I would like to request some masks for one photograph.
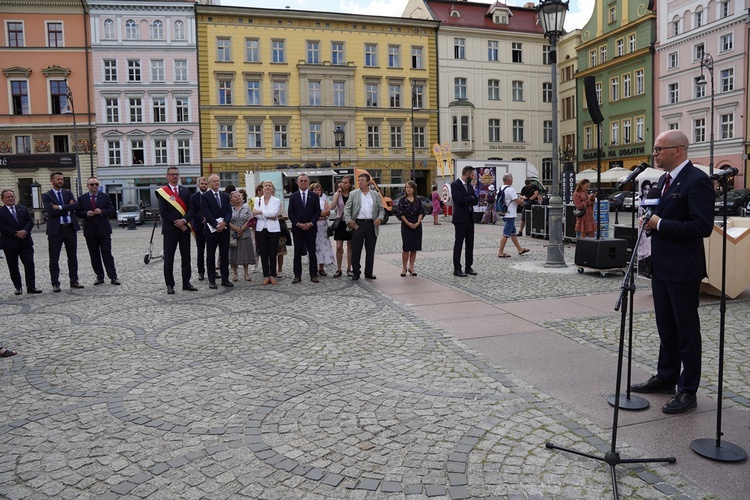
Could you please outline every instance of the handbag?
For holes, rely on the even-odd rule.
[[[229,247],[232,248],[236,248],[238,245],[238,237],[236,233],[234,231],[230,239]]]
[[[329,237],[333,237],[336,232],[340,231],[343,221],[341,217],[337,217],[328,228],[327,233]]]
[[[575,217],[579,218],[583,217],[586,212],[585,207],[584,207],[580,209],[574,207],[573,214]]]

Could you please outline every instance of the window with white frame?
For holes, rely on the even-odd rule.
[[[174,22],[173,28],[174,30],[174,40],[179,41],[184,41],[186,38],[185,23],[179,20]]]
[[[232,80],[223,78],[218,80],[219,105],[229,105],[233,104],[232,87]]]
[[[603,64],[607,61],[607,47],[606,45],[600,47],[600,63]]]
[[[644,142],[645,134],[644,136],[645,126],[645,121],[644,117],[636,117],[635,119],[636,139],[636,143],[640,143]]]
[[[617,21],[616,8],[614,7],[610,7],[609,12],[609,23],[613,23]]]
[[[15,154],[31,154],[31,136],[25,135],[18,135],[20,136],[15,136],[14,140],[15,146]]]
[[[366,103],[366,107],[378,107],[378,101],[379,85],[376,83],[367,83],[365,87]]]
[[[619,94],[619,78],[617,77],[613,77],[615,78],[610,79],[610,92],[611,90],[610,100],[614,102],[614,101],[618,101],[620,97]]]
[[[671,36],[676,36],[680,34],[681,25],[681,21],[679,18],[675,18],[670,24]]]
[[[422,109],[424,106],[424,89],[423,85],[415,84],[413,86],[413,91],[412,106],[417,109]]]
[[[675,82],[675,83],[668,84],[668,91],[667,95],[669,104],[675,104],[679,102],[679,83]]]
[[[617,39],[615,44],[616,46],[616,57],[620,57],[624,55],[624,39],[620,38],[621,39]]]
[[[500,127],[500,119],[493,118],[488,120],[488,142],[501,142]]]
[[[322,125],[319,123],[309,123],[309,147],[318,148],[322,147],[322,142],[321,138],[322,132]]]
[[[720,92],[730,92],[734,90],[735,86],[734,81],[734,68],[729,68],[720,71]]]
[[[175,59],[174,62],[174,78],[175,82],[180,82],[180,83],[188,81],[188,61],[181,59]]]
[[[365,67],[377,67],[377,44],[365,44],[365,64],[364,62]]]
[[[191,163],[191,143],[190,139],[177,139],[177,146],[178,164],[182,164],[182,165]]]
[[[118,166],[122,165],[121,150],[120,140],[108,140],[107,144],[108,166]]]
[[[693,48],[693,60],[696,61],[700,61],[703,59],[705,52],[705,43],[701,42],[696,44],[695,44]]]
[[[589,53],[589,66],[591,67],[596,66],[597,62],[597,53],[596,49],[592,49]]]
[[[610,134],[611,146],[615,146],[619,145],[619,122],[614,120],[611,124]]]
[[[189,122],[189,99],[186,97],[176,97],[175,100],[176,122],[181,123]]]
[[[142,98],[138,97],[130,98],[128,101],[129,105],[129,123],[143,123]]]
[[[549,45],[544,45],[542,48],[542,63],[543,65],[547,65],[551,64],[550,56],[551,48]]]
[[[332,42],[331,47],[331,64],[336,65],[345,65],[344,42]]]
[[[671,69],[676,68],[680,65],[679,64],[678,52],[675,51],[668,54],[668,68]]]
[[[128,82],[141,82],[142,78],[141,73],[141,63],[139,59],[130,59],[127,61],[128,67]]]
[[[220,62],[227,62],[231,61],[231,38],[217,38],[216,42],[217,52],[216,60]]]
[[[729,113],[725,114],[720,114],[720,133],[721,139],[730,139],[734,138],[734,113]]]
[[[452,141],[463,141],[465,142],[470,140],[470,135],[469,116],[465,115],[459,116],[452,116]]]
[[[256,63],[260,62],[260,43],[259,39],[255,38],[247,38],[245,41],[245,61],[247,62]]]
[[[246,83],[247,90],[246,99],[246,104],[250,106],[259,106],[261,103],[261,90],[260,86],[261,82],[258,80],[247,80]]]
[[[321,81],[309,81],[308,84],[308,104],[311,106],[321,106]]]
[[[523,81],[514,80],[512,83],[512,100],[518,102],[524,101],[524,90]]]
[[[388,68],[401,68],[400,55],[400,46],[396,45],[388,45]]]
[[[545,184],[551,184],[553,181],[553,162],[551,158],[542,158],[542,182]]]
[[[274,124],[274,148],[288,148],[288,128],[286,124]]]
[[[345,82],[333,82],[332,86],[333,96],[333,105],[340,107],[346,106]]]
[[[105,19],[103,25],[103,33],[102,37],[106,40],[111,40],[116,39],[115,22],[111,19]]]
[[[403,127],[399,125],[390,125],[390,148],[404,148],[403,141]]]
[[[693,142],[697,143],[702,142],[706,142],[706,118],[698,118],[693,120]]]
[[[168,163],[168,157],[167,140],[160,138],[158,139],[154,139],[154,161],[156,165],[164,165]]]
[[[273,81],[273,100],[275,106],[286,106],[286,81]]]
[[[635,71],[636,93],[636,95],[641,95],[645,93],[645,89],[644,70],[640,69]]]
[[[500,100],[500,81],[497,79],[489,79],[488,82],[488,100]]]
[[[165,80],[165,64],[163,59],[154,59],[150,61],[151,67],[151,82],[159,83],[163,83]]]
[[[145,156],[144,143],[142,139],[133,139],[130,141],[131,145],[131,155],[132,165],[144,165],[146,160]]]
[[[233,124],[223,123],[219,123],[219,148],[234,148],[234,128]]]
[[[307,41],[307,64],[320,64],[320,41]]]
[[[543,82],[542,87],[542,92],[543,102],[546,103],[551,103],[552,101],[553,96],[552,91],[552,86],[551,82]]]
[[[524,120],[520,119],[513,119],[512,124],[512,128],[513,142],[519,143],[525,141],[524,128]]]
[[[411,54],[412,58],[411,63],[411,69],[423,69],[423,47],[414,47],[414,45],[411,49]]]
[[[61,22],[46,22],[47,30],[47,37],[48,47],[64,47],[63,32],[63,26]]]
[[[696,10],[694,14],[694,28],[698,28],[703,26],[705,22],[704,12],[701,7],[700,10]]]
[[[8,21],[6,24],[6,28],[8,39],[8,47],[25,47],[24,34],[24,27],[22,22]]]
[[[138,27],[135,21],[130,19],[125,22],[125,38],[129,40],[135,40],[139,39]]]
[[[703,82],[700,76],[698,77],[694,77],[693,81],[694,95],[696,99],[705,97],[706,93],[706,84],[704,80]]]
[[[465,59],[466,57],[465,48],[466,42],[465,38],[454,38],[454,42],[453,46],[454,50],[454,59]]]
[[[601,106],[602,104],[602,83],[600,82],[596,82],[595,85],[595,91],[597,100],[597,104]]]
[[[733,50],[733,33],[728,33],[720,37],[720,42],[719,44],[720,48],[720,52],[727,52]]]
[[[119,123],[119,102],[117,98],[105,98],[105,117],[106,123]]]
[[[499,61],[499,41],[495,40],[488,40],[488,61]]]
[[[521,42],[512,42],[511,48],[512,62],[515,63],[523,63],[523,46]]]
[[[155,20],[151,26],[151,40],[164,40],[164,27],[163,22],[159,20]]]
[[[467,78],[454,78],[454,99],[467,99]]]
[[[117,70],[117,59],[103,59],[103,76],[105,82],[117,82],[118,77]]]
[[[13,109],[12,110],[12,114],[17,115],[21,115],[30,114],[28,87],[28,82],[25,80],[11,80],[11,96]]]
[[[286,63],[285,52],[285,40],[272,40],[271,45],[271,50],[272,54],[271,63]]]
[[[622,126],[622,130],[623,144],[630,144],[632,140],[632,133],[631,118],[626,118],[628,119],[623,119]]]
[[[367,124],[367,148],[380,148],[380,127],[377,125],[373,125]]]
[[[631,81],[631,74],[627,73],[623,75],[622,74],[623,90],[623,98],[627,98],[631,97],[632,90]]]
[[[401,108],[401,85],[397,84],[390,84],[389,87],[389,108]]]
[[[163,97],[154,97],[152,103],[153,101],[153,123],[163,123],[167,121],[166,116],[166,99]]]
[[[717,16],[721,19],[725,18],[729,16],[731,12],[730,9],[730,0],[723,0],[718,3],[719,10],[719,16]]]
[[[426,148],[426,130],[424,126],[418,125],[413,126],[413,138],[414,142],[413,147],[418,148]]]
[[[584,128],[584,149],[592,149],[592,128],[589,126]]]
[[[636,51],[636,34],[632,34],[628,35],[628,53],[632,53]]]
[[[262,124],[248,124],[247,136],[248,142],[247,147],[254,149],[262,148]]]
[[[543,143],[553,143],[553,129],[551,120],[543,120]]]

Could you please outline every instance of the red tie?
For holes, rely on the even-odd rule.
[[[668,173],[667,172],[663,191],[662,194],[662,196],[667,192],[670,186],[671,179],[671,175]]]
[[[92,210],[96,210],[96,196],[91,196],[91,202]]]

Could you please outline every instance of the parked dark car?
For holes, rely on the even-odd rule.
[[[430,215],[432,212],[432,205],[431,201],[427,198],[422,196],[417,196],[421,203],[423,208],[423,215]],[[393,200],[394,213],[396,209],[401,198]]]
[[[741,207],[746,207],[750,201],[750,189],[735,189],[737,190],[732,190],[727,193],[727,204],[726,209],[727,215],[739,215]],[[724,211],[724,199],[722,195],[716,199],[715,206],[715,215],[723,215]]]
[[[619,211],[623,209],[623,203],[625,196],[629,194],[627,191],[617,191],[612,193],[608,198],[610,205],[610,211]]]

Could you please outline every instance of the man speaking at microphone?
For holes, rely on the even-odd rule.
[[[700,322],[698,311],[700,281],[707,276],[703,239],[709,236],[713,227],[714,193],[712,181],[688,160],[688,137],[678,129],[662,132],[655,140],[653,151],[655,165],[667,172],[660,179],[657,187],[660,198],[658,205],[650,208],[651,217],[644,216],[641,220],[651,232],[652,289],[657,327],[661,342],[660,346],[657,373],[644,383],[631,385],[633,392],[674,394],[677,385],[677,393],[661,410],[669,414],[682,413],[696,407],[696,396],[701,374],[701,345]]]

